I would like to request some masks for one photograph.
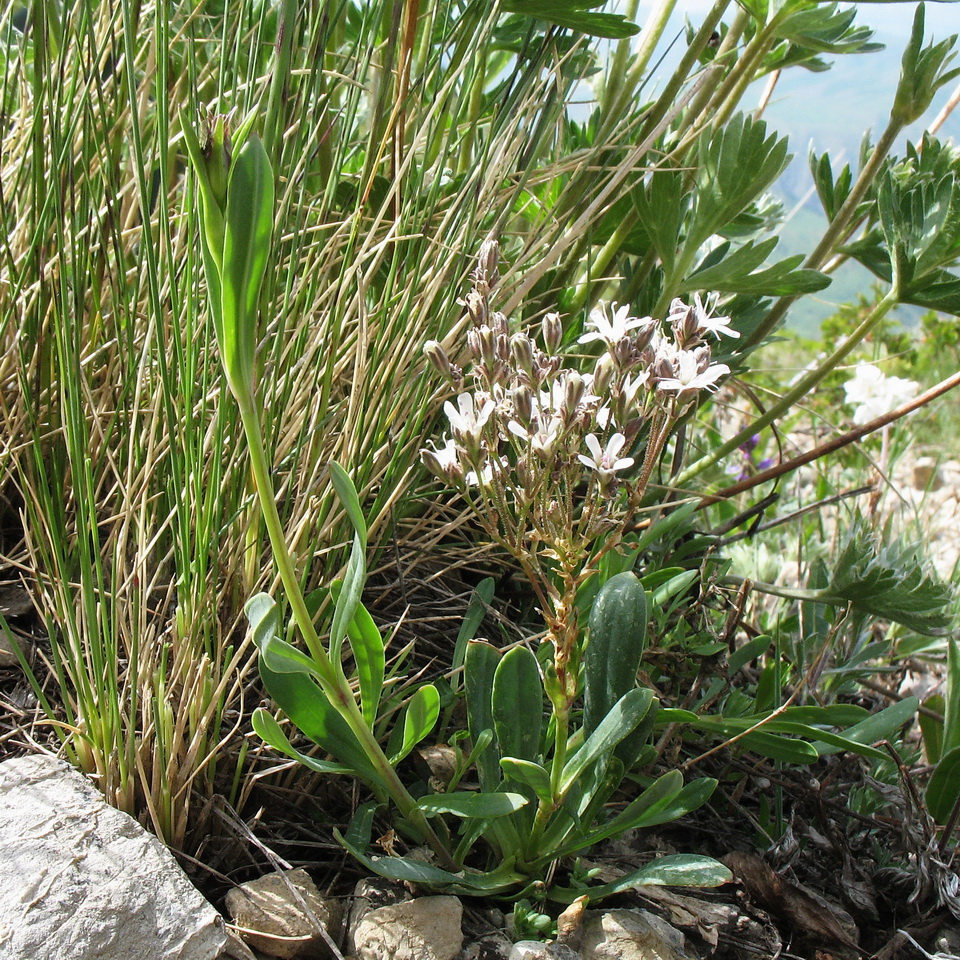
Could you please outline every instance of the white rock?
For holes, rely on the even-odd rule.
[[[353,950],[357,960],[452,960],[462,950],[463,938],[461,929],[462,905],[455,896],[430,896],[378,908],[365,913],[352,932]]]
[[[280,874],[270,874],[229,891],[226,897],[226,907],[246,943],[269,956],[292,960],[299,957],[326,957],[332,955],[317,924],[321,925],[334,940],[338,935],[341,911],[339,901],[323,899],[306,870],[296,869]],[[300,897],[308,909],[301,904]]]
[[[0,909],[0,957],[7,960],[215,960],[228,941],[221,918],[194,888],[169,851],[128,815],[108,806],[93,784],[66,763],[47,756],[29,756],[0,763]]]
[[[696,960],[696,955],[688,945],[684,936],[671,925],[648,911],[628,909],[618,909],[604,912],[588,912],[584,925],[584,935],[580,950],[583,960]]]
[[[578,960],[579,954],[568,945],[556,943],[545,943],[537,941],[519,941],[514,944],[510,954],[508,960]]]

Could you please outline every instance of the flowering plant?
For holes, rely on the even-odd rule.
[[[562,715],[577,696],[576,648],[580,634],[576,601],[578,589],[596,573],[600,559],[619,544],[628,523],[643,500],[654,468],[680,419],[731,370],[726,364],[712,362],[711,339],[740,336],[727,317],[719,316],[697,296],[691,305],[674,298],[666,321],[630,316],[629,306],[602,305],[591,312],[579,344],[601,343],[603,350],[585,374],[559,353],[563,333],[560,316],[550,312],[541,322],[540,343],[523,332],[511,335],[508,318],[491,307],[490,295],[498,280],[496,243],[487,242],[481,252],[472,290],[464,302],[472,324],[467,336],[471,386],[437,341],[428,342],[424,352],[458,392],[457,403],[444,404],[451,434],[440,447],[420,452],[426,467],[459,490],[490,537],[519,562],[539,600],[552,650],[556,684],[563,693]]]
[[[917,382],[894,376],[887,376],[873,364],[859,362],[856,367],[853,377],[843,385],[847,405],[855,406],[853,421],[855,425],[864,424],[897,408],[913,399],[919,390]]]

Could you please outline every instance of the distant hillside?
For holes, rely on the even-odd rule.
[[[886,24],[886,29],[878,29],[876,39],[888,45],[885,50],[872,54],[836,58],[830,71],[818,74],[796,69],[784,73],[764,117],[780,132],[789,136],[794,160],[777,187],[787,212],[795,211],[783,230],[779,256],[810,251],[822,229],[823,217],[817,198],[810,193],[812,185],[808,167],[808,154],[812,144],[817,153],[829,152],[837,167],[848,161],[855,167],[864,131],[870,129],[875,137],[885,125],[899,75],[902,49],[914,12],[910,3],[885,6],[862,5],[860,20],[869,24]],[[836,273],[832,286],[816,297],[804,298],[787,321],[792,328],[814,336],[821,320],[832,313],[836,305],[856,299],[857,294],[868,291],[875,280],[871,272],[851,262]],[[945,35],[945,8],[933,5],[927,7],[928,26],[939,40]],[[960,115],[955,113],[940,130],[939,137],[960,138]],[[929,115],[932,120],[949,95],[949,89],[938,97]],[[914,323],[920,311],[909,309],[900,312],[903,323]],[[922,122],[907,132],[910,140],[917,140],[925,127]],[[892,29],[900,20],[902,30]]]

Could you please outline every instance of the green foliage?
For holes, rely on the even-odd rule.
[[[620,13],[593,12],[596,7],[603,7],[605,0],[503,0],[501,6],[504,11],[517,13],[539,20],[544,20],[561,27],[595,36],[616,39],[626,38],[635,35],[640,28]]]

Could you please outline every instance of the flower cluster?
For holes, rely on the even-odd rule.
[[[855,370],[854,377],[844,384],[846,403],[856,407],[852,422],[857,425],[865,424],[907,403],[916,396],[918,389],[917,382],[902,378],[884,375],[876,366],[860,361]]]
[[[564,332],[559,314],[545,315],[537,338],[512,330],[506,315],[491,308],[490,296],[498,281],[496,243],[488,242],[481,251],[472,289],[463,302],[470,321],[466,342],[469,362],[466,376],[436,340],[425,344],[425,353],[458,394],[443,405],[450,431],[440,446],[422,451],[422,460],[434,474],[462,491],[496,539],[518,557],[540,553],[563,565],[584,563],[597,536],[616,533],[629,507],[637,504],[678,418],[705,391],[714,391],[730,367],[711,361],[711,340],[738,336],[727,317],[714,315],[712,304],[697,297],[691,305],[675,299],[665,320],[632,316],[628,306],[602,305],[591,312],[578,344],[603,346],[598,357],[560,353]]]

